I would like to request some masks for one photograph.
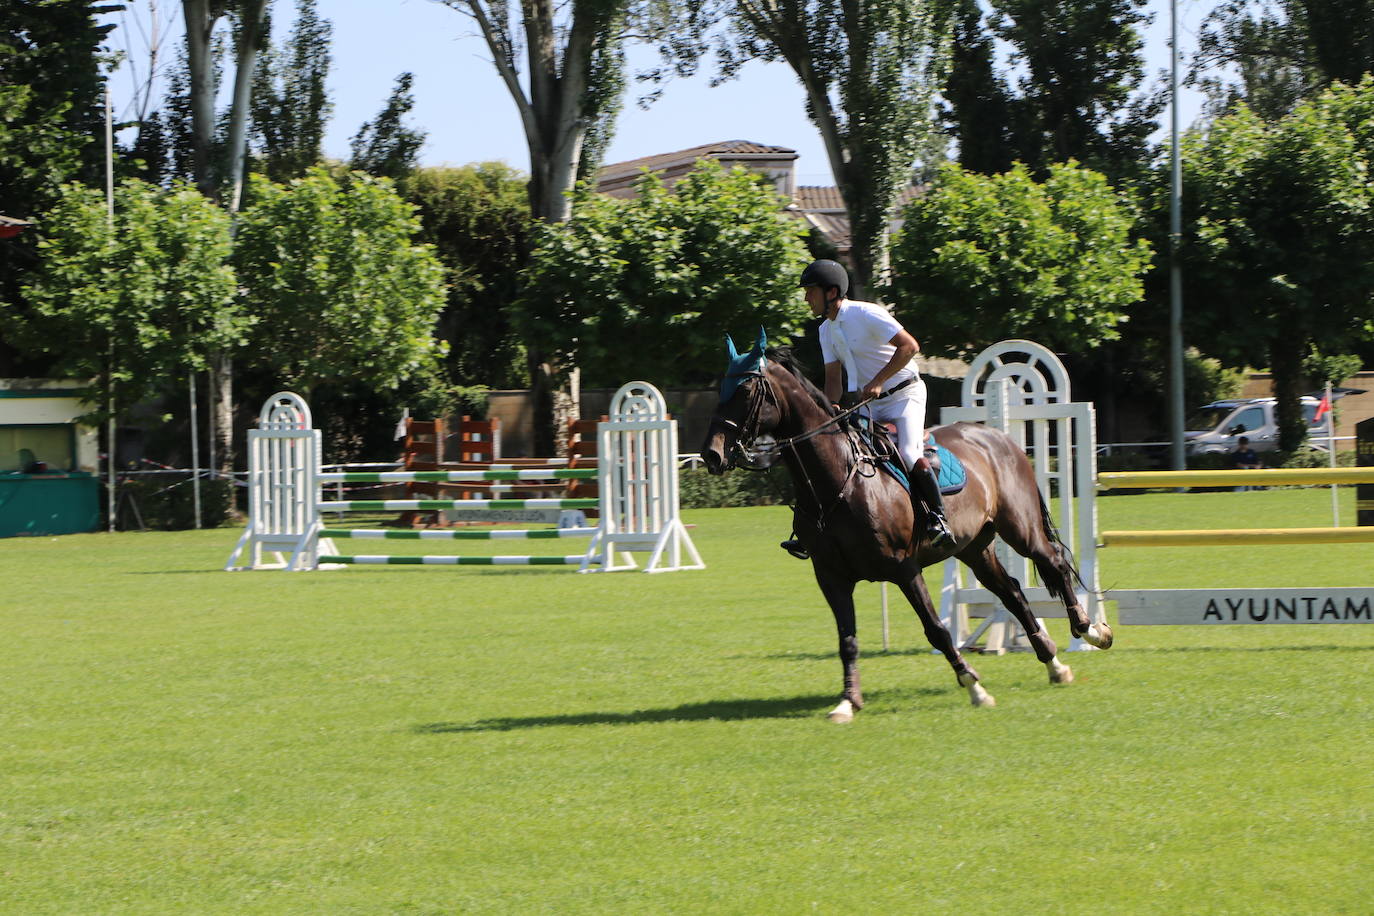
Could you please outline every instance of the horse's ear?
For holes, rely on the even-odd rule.
[[[730,335],[727,332],[726,340],[729,358],[732,360],[737,359],[739,355]]]
[[[766,331],[761,325],[759,332],[758,340],[755,347],[760,354],[766,353],[767,342]]]

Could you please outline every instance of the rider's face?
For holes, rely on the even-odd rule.
[[[804,288],[806,301],[814,317],[822,317],[826,315],[828,306],[825,288],[817,286],[809,286]]]

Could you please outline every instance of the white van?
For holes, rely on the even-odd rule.
[[[1275,413],[1276,398],[1265,398],[1216,401],[1201,408],[1188,420],[1187,451],[1189,455],[1222,454],[1234,451],[1241,436],[1248,438],[1250,446],[1256,453],[1275,450],[1278,444],[1278,429]],[[1325,416],[1320,422],[1313,420],[1320,400],[1305,395],[1301,400],[1302,413],[1308,425],[1308,437],[1325,436],[1326,428]]]

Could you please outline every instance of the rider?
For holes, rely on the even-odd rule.
[[[816,260],[803,271],[800,282],[813,315],[824,318],[819,334],[825,369],[824,391],[831,403],[839,403],[844,385],[842,371],[847,375],[849,399],[871,401],[865,409],[875,422],[890,422],[896,427],[898,451],[909,470],[913,505],[926,520],[926,538],[938,549],[953,543],[935,475],[923,453],[926,389],[914,360],[920,344],[883,306],[846,298],[850,281],[845,267],[832,260]],[[789,539],[782,546],[795,554],[801,554],[800,543]]]

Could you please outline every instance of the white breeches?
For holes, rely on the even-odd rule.
[[[896,428],[896,445],[905,465],[904,471],[910,469],[922,455],[924,437],[924,419],[927,393],[923,380],[919,379],[891,397],[873,401],[865,409],[876,423],[890,423]]]

